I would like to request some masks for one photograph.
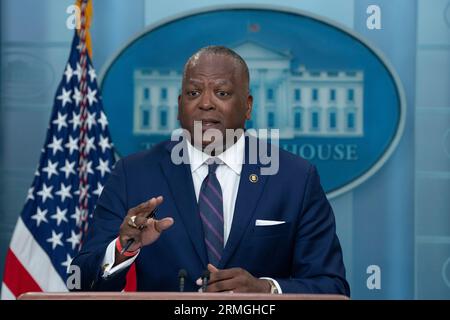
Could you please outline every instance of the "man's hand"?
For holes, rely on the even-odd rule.
[[[270,293],[270,284],[268,280],[253,277],[249,272],[241,268],[235,268],[219,270],[214,266],[208,263],[208,269],[210,272],[210,277],[206,291],[207,292],[229,292],[252,293]],[[197,279],[197,285],[202,286],[202,279]]]
[[[171,227],[174,222],[173,218],[166,218],[159,220],[152,218],[148,219],[145,217],[163,202],[163,197],[159,195],[159,197],[151,199],[129,210],[120,227],[119,236],[119,240],[123,248],[125,246],[129,239],[134,239],[133,243],[127,251],[135,251],[154,242],[158,239],[162,232]],[[115,265],[119,264],[127,259],[116,250],[116,257]]]

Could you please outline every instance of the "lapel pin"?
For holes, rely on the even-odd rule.
[[[255,183],[258,181],[258,176],[255,174],[251,174],[249,177],[250,182]]]

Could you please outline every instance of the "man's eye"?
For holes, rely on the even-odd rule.
[[[189,91],[188,90],[187,95],[191,97],[196,97],[200,94],[199,91],[191,90],[193,91]]]
[[[228,92],[224,91],[218,91],[217,94],[219,97],[226,97],[230,95]]]

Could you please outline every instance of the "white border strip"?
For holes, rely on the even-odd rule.
[[[331,199],[341,195],[349,191],[363,183],[378,171],[383,166],[393,153],[398,145],[403,134],[406,120],[406,99],[403,86],[397,73],[389,61],[383,53],[367,40],[353,30],[342,24],[307,11],[282,6],[266,5],[244,4],[232,4],[230,5],[209,6],[199,9],[189,10],[183,13],[174,15],[152,24],[134,36],[113,55],[107,61],[101,70],[99,77],[99,86],[101,89],[103,80],[109,69],[117,58],[134,42],[147,33],[165,24],[193,15],[216,11],[237,9],[238,10],[246,9],[274,11],[285,13],[295,14],[307,17],[329,25],[350,35],[354,38],[359,41],[377,56],[392,76],[399,95],[400,109],[400,115],[397,130],[386,151],[370,169],[360,176],[342,187],[327,194],[327,198]]]

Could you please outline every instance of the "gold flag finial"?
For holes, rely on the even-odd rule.
[[[92,60],[92,45],[90,33],[89,31],[91,24],[93,13],[92,1],[88,0],[87,1],[85,11],[84,16],[85,14],[85,19],[86,41],[86,47],[89,55]],[[81,9],[80,10],[80,17],[79,17],[81,20],[82,12],[82,3],[86,0],[76,0],[76,6]],[[79,37],[80,35],[81,29],[77,29]],[[81,23],[80,21],[80,25],[81,27]]]

